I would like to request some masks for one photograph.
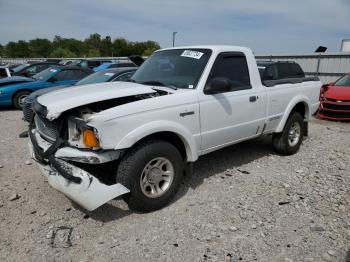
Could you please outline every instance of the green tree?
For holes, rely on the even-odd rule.
[[[30,52],[29,47],[27,42],[22,40],[17,41],[19,42],[9,42],[6,46],[6,52],[7,56],[12,57],[28,57],[30,56]]]
[[[0,44],[0,55],[1,57],[4,56],[4,49],[3,45]]]
[[[92,34],[86,39],[84,41],[88,48],[89,49],[95,49],[100,50],[101,46],[101,35],[97,33],[93,33],[95,34]]]
[[[30,57],[48,57],[51,52],[51,42],[49,41],[50,40],[37,38],[38,39],[30,40],[29,42]]]
[[[87,55],[87,57],[100,57],[101,55],[99,50],[95,49],[89,49]]]
[[[6,46],[2,48],[0,46],[0,55],[11,57],[79,57],[83,57],[87,56],[91,57],[100,56],[119,56],[142,55],[149,55],[160,48],[159,44],[153,41],[137,42],[132,42],[122,38],[118,38],[113,41],[111,37],[109,36],[102,38],[100,34],[94,33],[84,40],[83,41],[71,38],[66,38],[56,35],[52,42],[47,39],[38,38],[31,40],[28,42],[21,40],[17,42],[12,41],[6,44]]]
[[[110,36],[106,36],[105,38],[101,40],[101,43],[100,52],[102,56],[112,56],[112,41]]]
[[[150,48],[148,48],[144,50],[142,54],[142,56],[150,56],[152,54],[154,54],[152,53],[158,49]]]
[[[116,56],[127,56],[129,55],[128,48],[128,42],[123,38],[118,38],[114,40],[112,46],[113,55]]]
[[[50,53],[49,57],[54,58],[68,58],[77,57],[75,53],[66,48],[58,47]]]
[[[61,36],[55,36],[52,45],[53,45],[53,49],[60,48],[68,49],[70,51],[81,57],[86,55],[88,49],[82,41],[76,39],[70,38],[70,39],[59,37]]]

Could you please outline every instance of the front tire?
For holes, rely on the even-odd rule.
[[[23,90],[25,91],[20,91],[15,94],[13,98],[13,104],[16,109],[18,109],[22,110],[23,106],[23,103],[26,97],[27,97],[32,93],[29,91]]]
[[[184,168],[184,162],[178,149],[170,143],[160,140],[150,140],[141,143],[130,149],[123,158],[119,164],[116,177],[117,183],[121,183],[129,189],[130,193],[124,196],[124,199],[127,203],[130,209],[141,212],[148,212],[160,209],[166,206],[173,198],[179,188]]]
[[[305,125],[303,117],[297,112],[293,112],[289,117],[282,132],[280,133],[275,133],[272,140],[273,146],[276,152],[283,155],[291,155],[297,152],[301,145],[303,138],[304,133],[305,135]]]

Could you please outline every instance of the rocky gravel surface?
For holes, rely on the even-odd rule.
[[[142,214],[131,212],[122,200],[113,200],[93,212],[84,211],[61,194],[49,186],[27,154],[27,139],[17,137],[27,127],[21,119],[21,113],[13,110],[0,111],[0,261],[232,261],[350,261],[350,124],[311,120],[310,135],[303,143],[300,151],[293,156],[283,157],[276,154],[271,150],[269,136],[230,147],[203,157],[193,165],[193,174],[185,177],[176,199],[171,205],[157,212]]]

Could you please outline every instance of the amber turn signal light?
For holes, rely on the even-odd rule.
[[[91,148],[95,148],[99,147],[99,143],[97,138],[93,130],[87,129],[83,131],[83,142],[87,147]]]

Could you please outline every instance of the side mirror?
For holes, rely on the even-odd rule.
[[[228,78],[220,77],[216,77],[209,81],[209,83],[205,86],[204,91],[204,93],[207,94],[215,94],[227,92],[231,91],[231,84],[229,79]]]

